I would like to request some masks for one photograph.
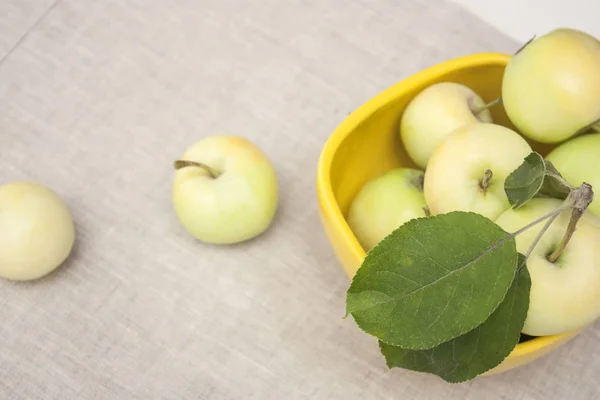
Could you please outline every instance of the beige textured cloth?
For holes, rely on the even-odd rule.
[[[322,144],[346,114],[380,91],[419,70],[450,58],[480,51],[512,52],[519,46],[456,6],[439,0],[256,1],[228,0],[0,0],[0,183],[29,178],[48,185],[61,194],[71,207],[77,227],[77,246],[66,266],[36,283],[20,284],[0,281],[0,399],[217,399],[592,399],[600,396],[596,380],[600,371],[600,329],[596,325],[558,351],[520,370],[459,385],[446,384],[436,377],[399,370],[388,371],[374,341],[358,330],[352,319],[342,320],[347,282],[320,227],[315,190],[315,171]],[[256,240],[231,247],[206,246],[189,238],[176,219],[171,206],[172,163],[190,143],[209,134],[226,132],[248,136],[267,152],[278,170],[281,194],[280,209],[271,230]]]

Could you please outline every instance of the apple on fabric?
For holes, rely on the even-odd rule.
[[[511,58],[505,69],[502,84],[502,98],[504,108],[510,120],[524,136],[542,143],[559,143],[571,137],[579,130],[597,121],[600,117],[600,41],[587,33],[574,29],[560,27],[532,41]]]
[[[368,251],[398,227],[410,219],[427,216],[426,205],[423,193],[423,180],[424,174],[421,170],[409,168],[396,168],[367,182],[361,189],[352,202],[348,212],[347,220],[350,228],[355,234],[364,251]]]
[[[403,144],[408,154],[416,165],[421,169],[425,169],[431,154],[443,139],[454,130],[462,126],[477,122],[493,123],[491,112],[486,108],[486,104],[482,98],[470,88],[462,84],[451,82],[441,82],[427,87],[414,97],[403,112],[400,124],[400,136]]]
[[[36,182],[22,181],[17,181],[0,186],[0,277],[10,280],[19,281],[29,281],[41,278],[58,268],[67,258],[71,253],[75,240],[75,228],[69,209],[62,199],[52,190]]]
[[[175,212],[179,220],[187,231],[198,240],[213,244],[233,244],[255,238],[267,230],[275,216],[278,204],[278,185],[276,172],[273,165],[264,152],[248,139],[239,136],[222,134],[208,136],[194,143],[186,149],[180,160],[175,162],[176,170],[172,190],[172,199]]]

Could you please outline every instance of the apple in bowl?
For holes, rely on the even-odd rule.
[[[562,175],[571,185],[578,186],[585,182],[589,183],[593,188],[597,188],[596,192],[600,194],[600,133],[591,133],[581,136],[575,137],[560,144],[553,149],[545,158],[553,164]],[[600,199],[596,197],[589,206],[589,210],[600,217]]]
[[[418,168],[425,169],[433,152],[448,134],[460,127],[477,122],[493,123],[492,115],[481,96],[468,86],[457,82],[439,82],[425,88],[412,99],[402,114],[399,130],[402,144],[411,158]]]
[[[600,316],[600,223],[600,218],[590,212],[584,213],[578,222],[577,227],[561,255],[551,260],[552,253],[559,249],[571,219],[571,214],[568,209],[558,214],[556,220],[540,238],[539,242],[531,252],[527,265],[531,275],[532,283],[528,314],[521,332],[531,336],[549,336],[580,329],[589,325]],[[553,198],[536,198],[517,209],[508,209],[497,218],[495,222],[506,231],[513,232],[560,207],[562,202]],[[524,232],[516,237],[517,247],[521,253],[526,253],[538,236],[543,227],[538,226]]]
[[[509,207],[509,202],[504,189],[504,183],[507,176],[522,163],[524,159],[532,150],[527,141],[514,131],[506,127],[490,123],[474,123],[454,129],[435,149],[427,166],[424,181],[425,200],[433,215],[459,210],[476,212],[493,220]]]
[[[365,250],[368,251],[399,226],[405,222],[414,218],[423,217],[429,214],[423,192],[423,183],[424,175],[423,171],[413,168],[396,168],[368,182],[355,197],[349,209],[347,220],[350,227]]]
[[[501,95],[504,107],[509,118],[524,136],[541,143],[560,143],[572,137],[585,127],[597,125],[600,121],[600,45],[600,41],[591,35],[578,29],[566,28],[557,28],[525,45],[508,63],[503,77]]]

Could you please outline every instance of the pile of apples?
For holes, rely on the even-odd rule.
[[[535,198],[519,209],[512,209],[504,188],[506,177],[522,164],[525,157],[533,151],[530,143],[552,144],[553,149],[545,156],[572,187],[586,182],[600,193],[600,40],[577,29],[559,28],[529,42],[512,57],[504,70],[500,99],[487,105],[472,88],[453,82],[440,82],[426,88],[412,99],[402,114],[399,131],[402,144],[416,166],[394,169],[370,181],[362,187],[351,204],[347,217],[348,224],[365,250],[369,251],[394,230],[409,220],[454,211],[471,211],[487,217],[508,232],[514,232],[561,205],[561,200],[552,198]],[[529,312],[522,333],[532,336],[554,335],[584,327],[600,317],[600,199],[596,199],[589,206],[561,257],[554,264],[546,258],[561,242],[570,220],[570,211],[563,212],[536,246],[527,263],[532,281]],[[538,226],[516,237],[518,251],[525,253],[542,229]],[[494,123],[489,107],[503,107],[515,130]]]

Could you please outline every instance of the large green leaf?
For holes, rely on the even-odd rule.
[[[429,217],[411,220],[399,227],[368,252],[366,257],[353,279],[347,294],[347,313],[351,314],[361,329],[386,343],[409,349],[428,349],[468,332],[486,320],[501,302],[512,282],[516,270],[517,253],[514,239],[489,219],[477,213],[457,211]]]
[[[526,267],[519,270],[504,300],[485,322],[469,332],[429,350],[407,350],[380,342],[380,349],[385,358],[389,368],[395,367],[434,374],[449,382],[462,382],[473,378],[499,365],[511,352],[518,343],[520,336],[528,311],[531,282],[528,271]],[[519,258],[521,264],[526,262],[521,254]]]
[[[524,159],[523,163],[508,176],[505,181],[505,192],[512,207],[516,209],[520,207],[534,197],[549,197],[561,199],[566,199],[572,188],[564,179],[551,162],[544,160],[542,156],[536,152],[532,152]]]

